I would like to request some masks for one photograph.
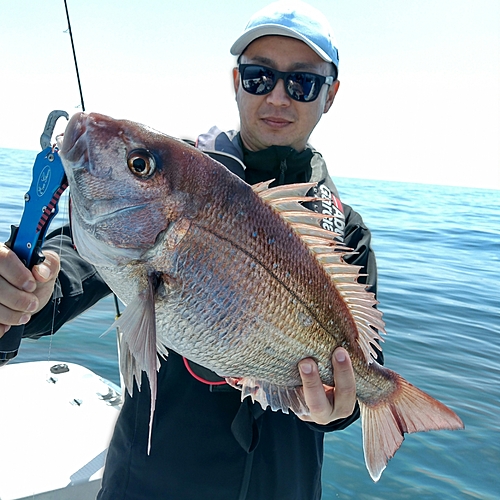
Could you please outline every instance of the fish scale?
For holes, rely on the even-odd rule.
[[[240,293],[238,283],[248,283],[247,288],[243,292],[243,297],[253,297],[250,305],[259,305],[259,297],[266,296],[267,302],[263,311],[254,314],[263,318],[254,337],[262,340],[269,332],[264,325],[281,322],[275,332],[290,332],[282,338],[289,339],[293,338],[305,348],[304,339],[318,339],[317,343],[322,345],[324,349],[310,349],[309,355],[319,360],[329,359],[332,351],[339,342],[334,340],[333,332],[322,328],[315,317],[321,317],[326,305],[334,302],[333,297],[336,293],[331,283],[321,267],[304,264],[310,260],[310,253],[300,240],[294,237],[288,228],[283,226],[278,215],[263,207],[261,211],[255,207],[258,231],[250,231],[241,238],[242,233],[238,232],[231,238],[231,227],[221,227],[210,231],[224,235],[223,241],[228,243],[230,249],[238,248],[241,256],[245,255],[248,262],[236,269],[234,259],[217,257],[216,266],[220,266],[225,261],[228,265],[229,282],[235,292]],[[296,363],[296,349],[290,349],[292,357],[290,364],[293,368],[294,378],[281,381],[289,385],[300,385]],[[208,255],[214,247],[221,252],[221,238],[216,237],[201,252]],[[332,385],[331,364],[327,362],[328,369],[324,370],[324,382]],[[272,345],[283,346],[283,352],[279,355],[283,363],[287,358],[283,341]],[[304,334],[304,326],[315,327],[316,333]],[[190,248],[198,248],[198,243],[189,243]],[[328,318],[324,318],[323,323],[330,321],[334,325],[340,322],[333,322]],[[223,275],[213,281],[221,282],[225,279]],[[293,262],[286,262],[289,255],[293,257]],[[245,311],[246,307],[240,307],[238,312]],[[251,356],[258,360],[259,356]]]
[[[295,355],[300,339],[289,335],[282,335],[283,331],[300,332],[298,317],[298,301],[282,287],[276,287],[276,277],[262,264],[253,265],[256,261],[248,253],[240,250],[226,238],[222,240],[211,232],[206,232],[195,229],[182,240],[179,250],[181,263],[178,279],[182,286],[175,314],[157,314],[160,325],[164,324],[170,338],[178,336],[174,342],[177,349],[185,353],[191,359],[227,377],[246,376],[264,377],[270,365],[274,365],[282,370],[274,373],[280,383],[291,385],[300,385]],[[203,326],[197,330],[201,339],[191,333],[187,339],[183,328],[177,328],[175,322],[176,314],[183,316],[181,309],[187,311],[192,324]],[[330,356],[332,346],[331,337],[329,342],[322,342],[328,352],[311,349],[309,354],[319,359]],[[220,351],[227,348],[228,342],[231,347],[231,357],[221,358]],[[258,297],[265,295],[267,299],[265,307],[259,307]],[[202,353],[193,352],[192,345],[201,345],[203,339]],[[220,308],[219,303],[229,298],[229,309]],[[274,357],[269,354],[268,345],[276,346]],[[304,308],[302,313],[305,317],[308,311]],[[161,303],[157,309],[161,309],[165,303]],[[212,252],[212,248],[217,248],[217,253]],[[328,378],[331,384],[331,369]],[[268,340],[276,337],[279,341]],[[221,339],[221,331],[225,333]]]
[[[219,163],[186,144],[137,123],[109,118],[103,115],[78,113],[70,120],[59,149],[72,194],[72,227],[77,249],[94,266],[127,307],[115,324],[122,332],[120,352],[121,372],[130,395],[134,380],[140,385],[143,370],[147,375],[151,389],[150,442],[156,398],[159,357],[167,357],[169,348],[225,377],[228,383],[266,408],[304,415],[309,414],[296,364],[308,356],[316,359],[323,383],[333,386],[331,356],[337,345],[347,348],[353,365],[362,422],[365,461],[370,475],[376,482],[408,432],[463,428],[463,423],[452,410],[410,384],[398,374],[376,363],[376,350],[385,326],[374,296],[358,281],[360,268],[346,263],[343,257],[348,250],[336,241],[337,235],[320,227],[325,216],[307,209],[301,203],[315,201],[306,195],[315,183],[269,188],[269,182],[250,187]]]

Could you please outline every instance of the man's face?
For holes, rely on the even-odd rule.
[[[245,147],[252,151],[262,150],[273,145],[290,146],[300,152],[304,149],[311,133],[323,114],[329,110],[338,89],[339,81],[334,82],[332,86],[323,85],[318,98],[312,102],[299,102],[294,100],[286,93],[283,80],[279,80],[274,88],[269,94],[258,96],[246,92],[242,87],[239,73],[236,67],[233,71],[234,84],[240,117],[240,134]],[[331,75],[331,64],[326,62],[304,43],[296,39],[280,36],[264,36],[251,43],[242,55],[240,62],[244,64],[256,63],[284,72],[297,71],[305,71],[327,76]]]

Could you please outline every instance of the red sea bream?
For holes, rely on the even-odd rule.
[[[358,280],[359,269],[344,262],[343,256],[347,250],[336,243],[335,234],[320,228],[321,216],[300,205],[312,184],[283,186],[270,189],[266,183],[251,187],[214,160],[193,147],[139,124],[100,115],[79,113],[72,118],[59,145],[72,195],[72,230],[77,249],[94,266],[127,307],[117,323],[122,332],[121,371],[130,394],[134,378],[140,384],[142,370],[148,375],[152,393],[151,416],[153,420],[159,356],[167,357],[169,348],[215,372],[266,408],[307,415],[297,363],[308,356],[316,359],[324,385],[333,386],[331,356],[336,346],[346,347],[352,359],[361,414],[365,460],[372,479],[378,480],[387,463],[401,445],[404,433],[464,427],[457,414],[374,360],[374,346],[385,328],[374,297]]]

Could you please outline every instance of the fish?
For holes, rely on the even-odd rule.
[[[359,281],[360,267],[346,263],[345,257],[351,250],[338,241],[337,234],[322,228],[321,221],[327,217],[303,206],[314,183],[270,187],[270,181],[250,186],[214,159],[186,143],[141,124],[94,113],[76,113],[57,143],[70,188],[72,234],[79,254],[91,263],[127,308],[115,324],[121,331],[120,368],[128,393],[132,396],[134,379],[140,389],[142,371],[146,373],[151,390],[150,447],[160,358],[168,360],[169,349],[217,373],[245,396],[275,411],[308,415],[297,363],[306,357],[315,359],[324,386],[334,386],[331,355],[339,345],[348,350],[355,374],[357,400],[360,408],[365,462],[371,478],[376,482],[402,443],[405,433],[465,427],[455,412],[376,361],[379,345],[385,333],[385,324],[375,296]]]

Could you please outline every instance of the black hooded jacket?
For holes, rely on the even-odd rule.
[[[240,402],[240,392],[226,385],[213,385],[202,382],[190,372],[209,380],[219,380],[215,374],[207,374],[205,369],[191,363],[188,372],[186,360],[171,350],[168,359],[162,362],[158,375],[158,392],[152,432],[151,452],[147,453],[149,425],[150,396],[147,378],[143,379],[141,392],[135,385],[133,397],[126,395],[109,448],[99,500],[192,500],[205,499],[228,500],[319,500],[321,496],[321,474],[324,433],[343,429],[359,418],[359,408],[349,417],[324,426],[303,422],[294,415],[264,410],[248,398]],[[317,211],[332,211],[332,198],[339,208],[338,195],[320,154],[309,148],[302,153],[281,149],[255,155],[242,149],[237,134],[220,132],[215,129],[198,140],[198,146],[241,177],[259,181],[275,178],[277,183],[315,180],[325,187],[316,190],[325,200],[310,207]],[[55,326],[52,303],[34,317],[25,328],[25,336],[35,338],[48,334],[79,314],[111,292],[93,267],[80,258],[73,248],[68,227],[62,235],[53,233],[47,239],[45,247],[61,252],[62,268],[54,295],[56,306]],[[362,266],[367,275],[371,291],[376,292],[376,260],[370,246],[370,233],[359,215],[345,204],[342,211],[331,226],[348,247],[355,249],[356,253],[350,257],[350,262]],[[258,168],[264,160],[269,163],[267,169]]]

